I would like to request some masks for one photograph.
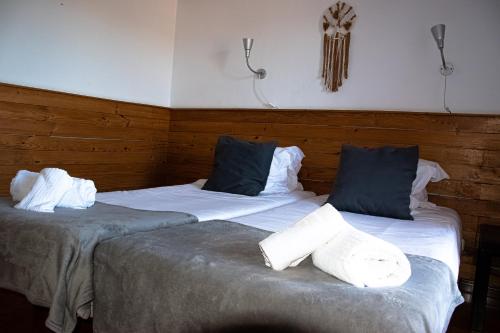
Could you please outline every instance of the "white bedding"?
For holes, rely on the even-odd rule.
[[[291,203],[314,196],[314,192],[300,191],[296,191],[286,194],[279,194],[261,195],[254,197],[218,192],[200,190],[206,180],[200,180],[194,183],[182,185],[127,191],[121,191],[97,193],[96,197],[96,201],[109,204],[127,207],[135,209],[158,211],[174,211],[188,213],[196,216],[201,221],[206,221],[216,219],[226,220],[245,215],[252,214],[270,209]]]
[[[430,257],[443,262],[449,266],[457,280],[460,260],[461,242],[461,224],[459,216],[454,210],[443,207],[419,208],[413,211],[414,220],[403,220],[344,212],[340,212],[345,220],[356,228],[396,245],[405,253]],[[258,213],[230,219],[231,221],[274,232],[285,229],[322,205],[326,200],[328,196],[319,196],[309,198],[290,204]]]

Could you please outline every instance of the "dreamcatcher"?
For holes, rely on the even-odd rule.
[[[351,36],[350,30],[356,17],[353,8],[345,3],[340,1],[328,9],[328,13],[323,16],[323,28],[324,32],[323,45],[323,57],[322,78],[327,91],[336,92],[342,85],[342,80],[348,78],[349,55],[349,51]],[[331,19],[327,18],[331,15]]]

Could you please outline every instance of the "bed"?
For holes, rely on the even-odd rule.
[[[279,272],[266,268],[257,244],[273,231],[281,230],[321,205],[326,197],[314,197],[266,211],[224,221],[212,221],[134,235],[104,242],[97,247],[95,254],[95,286],[97,293],[95,301],[94,330],[98,332],[196,332],[209,331],[218,332],[241,331],[333,332],[445,332],[454,309],[463,302],[457,283],[460,246],[460,220],[454,211],[445,208],[423,209],[413,212],[415,221],[406,221],[348,213],[343,213],[345,219],[358,228],[400,246],[407,254],[412,267],[412,277],[403,286],[396,288],[356,288],[316,269],[309,258],[298,267]]]
[[[313,192],[295,191],[289,194],[269,195],[252,197],[200,190],[204,181],[198,181],[193,184],[129,191],[98,193],[96,205],[86,210],[56,209],[55,214],[37,213],[14,209],[12,201],[0,198],[0,287],[19,292],[25,295],[31,303],[51,308],[46,323],[47,327],[57,332],[71,332],[75,327],[77,316],[88,318],[91,314],[91,302],[94,298],[92,261],[95,246],[105,240],[145,231],[166,228],[211,219],[225,219],[258,212],[313,196]]]

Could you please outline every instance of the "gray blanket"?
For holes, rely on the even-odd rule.
[[[96,245],[104,240],[137,232],[146,231],[197,221],[196,217],[184,213],[143,211],[97,203],[87,210],[57,209],[53,214],[32,212],[14,209],[10,200],[0,199],[0,287],[23,293],[33,304],[50,307],[49,317],[46,322],[47,327],[57,332],[71,332],[76,324],[77,314],[85,318],[90,315],[90,302],[94,299],[93,280],[93,253]]]
[[[99,333],[128,332],[212,332],[255,331],[316,332],[419,332],[444,332],[453,311],[463,300],[450,269],[443,263],[427,257],[408,256],[414,273],[406,284],[398,288],[360,289],[342,282],[314,267],[309,259],[296,267],[279,272],[266,268],[257,243],[268,236],[268,232],[230,222],[212,221],[134,235],[101,243],[95,251],[95,269],[96,293],[94,319],[94,331]]]

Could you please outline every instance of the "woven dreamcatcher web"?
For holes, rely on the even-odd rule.
[[[350,30],[356,17],[352,6],[340,1],[333,6],[329,7],[325,15],[323,15],[323,28],[324,32],[323,41],[323,62],[322,73],[323,83],[327,91],[336,92],[342,85],[343,79],[348,79],[349,55],[349,51],[351,36]]]

